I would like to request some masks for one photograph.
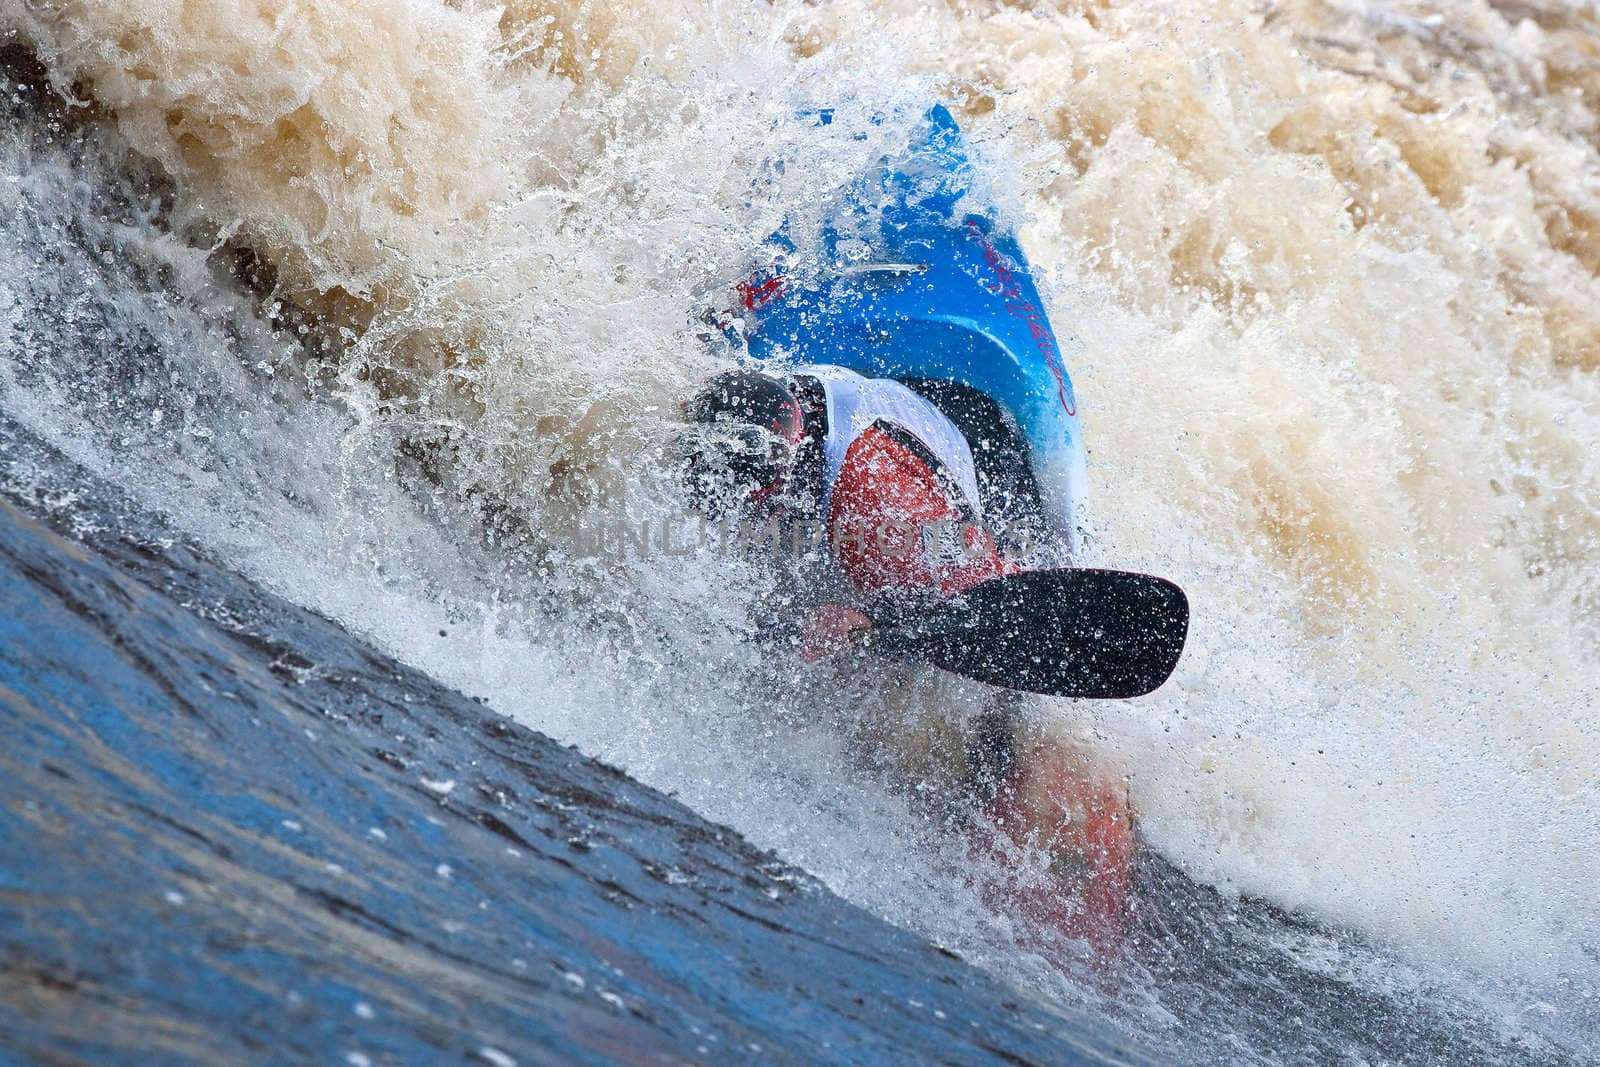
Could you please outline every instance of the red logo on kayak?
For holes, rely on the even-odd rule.
[[[1039,351],[1044,357],[1058,385],[1058,396],[1063,408],[1069,416],[1076,416],[1075,406],[1069,398],[1069,388],[1059,350],[1044,312],[1021,296],[1021,284],[1005,258],[994,245],[976,217],[970,217],[965,221],[969,231],[980,242],[986,263],[994,273],[994,283],[985,287],[1004,299],[1006,310],[1014,317],[1025,323]]]
[[[769,268],[757,271],[747,280],[739,283],[736,288],[739,295],[741,305],[747,310],[754,311],[785,294],[785,279],[783,275]]]

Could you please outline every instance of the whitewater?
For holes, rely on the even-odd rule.
[[[474,0],[2,0],[8,121],[0,138],[0,407],[32,431],[174,521],[241,571],[503,713],[616,765],[815,874],[836,892],[1047,1000],[1093,1006],[1177,1058],[1273,1059],[1271,1007],[1243,1001],[1198,1029],[1176,995],[1136,967],[1113,982],[1058,972],[978,899],[964,846],[893,784],[938,759],[946,724],[983,702],[977,686],[926,673],[808,671],[762,660],[744,630],[767,576],[728,554],[586,553],[578,531],[598,515],[645,523],[682,512],[669,462],[676,405],[731,357],[706,341],[701,312],[723,307],[774,228],[816,231],[830,196],[898,146],[930,102],[950,105],[970,139],[985,198],[1016,222],[1069,360],[1090,460],[1091,562],[1171,576],[1193,604],[1190,646],[1172,682],[1148,698],[1098,704],[1034,700],[1028,712],[1125,772],[1146,844],[1194,880],[1349,934],[1279,947],[1364,989],[1422,988],[1516,1042],[1581,1060],[1600,1040],[1600,18],[1590,5],[1513,0],[1062,3],[479,3]]]

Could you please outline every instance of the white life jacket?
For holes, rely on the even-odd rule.
[[[823,443],[824,461],[822,515],[830,514],[832,494],[851,444],[870,427],[881,421],[914,437],[937,460],[942,477],[963,496],[962,502],[975,517],[981,515],[976,469],[969,443],[953,423],[935,405],[906,386],[890,379],[868,378],[848,369],[826,365],[801,365],[791,372],[818,380],[825,396],[828,433]]]

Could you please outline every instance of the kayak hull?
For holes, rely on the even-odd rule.
[[[904,155],[850,186],[822,233],[817,257],[792,254],[740,286],[748,351],[756,359],[839,365],[869,376],[948,380],[972,387],[992,397],[1014,421],[1040,491],[1042,512],[1057,540],[1071,550],[1079,549],[1086,523],[1086,471],[1074,393],[1062,348],[1014,234],[977,210],[968,210],[971,169],[954,119],[941,105],[928,112]]]

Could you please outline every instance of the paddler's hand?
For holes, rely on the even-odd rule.
[[[804,662],[813,663],[844,650],[857,643],[873,627],[870,618],[860,611],[838,605],[828,604],[813,608],[801,626],[800,653]]]

